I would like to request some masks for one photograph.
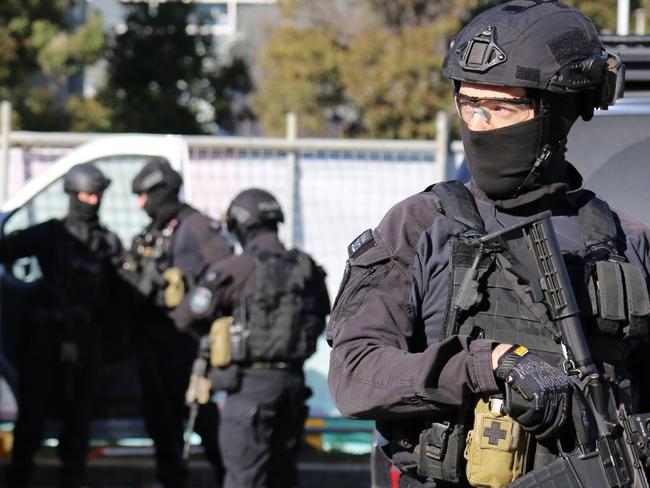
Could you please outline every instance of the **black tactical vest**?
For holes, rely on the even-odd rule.
[[[455,324],[450,323],[452,304],[465,274],[470,267],[477,253],[476,237],[486,234],[483,221],[479,213],[473,196],[461,182],[445,182],[428,188],[436,194],[442,211],[451,222],[452,227],[450,267],[453,284],[449,294],[445,324],[439,337],[427,338],[436,342],[454,334],[471,335],[478,338],[493,339],[498,342],[525,345],[553,364],[559,365],[562,361],[558,332],[550,321],[543,305],[532,303],[525,287],[500,267],[497,253],[489,254],[480,260],[478,279],[481,298],[478,304],[459,314]],[[628,262],[620,248],[620,238],[613,214],[605,202],[593,196],[579,209],[578,216],[585,250],[564,255],[594,357],[614,365],[622,363],[630,348],[630,342],[647,337],[650,314],[650,302],[647,283],[640,269]]]
[[[131,258],[124,266],[126,270],[134,275],[134,284],[142,295],[153,299],[154,303],[160,306],[164,306],[163,292],[167,283],[163,276],[164,271],[173,266],[173,247],[175,232],[182,221],[197,210],[185,205],[178,213],[176,217],[170,220],[164,228],[160,229],[154,228],[145,230],[134,238],[131,249]]]
[[[477,280],[481,298],[472,306],[458,314],[453,313],[453,305],[466,272],[471,268],[478,251],[477,237],[487,234],[473,196],[461,182],[453,181],[434,185],[426,190],[435,192],[439,212],[449,220],[451,230],[450,247],[450,274],[453,284],[449,289],[444,326],[425,330],[427,342],[434,343],[458,333],[505,343],[525,345],[552,364],[561,366],[563,360],[559,334],[541,303],[533,303],[525,287],[504,269],[497,248],[480,259]],[[613,214],[605,202],[590,194],[591,198],[579,209],[578,219],[582,232],[584,251],[563,255],[570,275],[593,357],[610,374],[615,375],[619,399],[633,407],[629,381],[624,382],[629,376],[626,361],[634,349],[636,342],[647,338],[650,319],[650,302],[647,283],[641,269],[628,262],[621,251],[620,237]],[[463,466],[464,437],[472,421],[471,412],[460,412],[460,419],[424,419],[428,423],[419,434],[419,456],[416,461],[418,475],[444,480],[451,486],[467,486]],[[536,449],[534,465],[547,464],[555,456],[545,449]]]
[[[316,276],[314,263],[308,255],[297,250],[292,250],[285,253],[274,253],[253,249],[252,254],[254,259],[252,295],[246,296],[243,291],[241,303],[235,313],[243,325],[244,347],[244,357],[237,358],[242,362],[282,362],[301,363],[314,352],[318,332],[312,330],[318,324],[312,324],[316,305],[311,282]]]

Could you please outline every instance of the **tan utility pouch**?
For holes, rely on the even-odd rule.
[[[166,269],[163,273],[163,277],[167,283],[164,290],[164,303],[167,308],[174,308],[178,306],[184,298],[185,292],[185,288],[182,271],[179,268],[174,267]]]
[[[216,319],[212,324],[210,331],[210,362],[212,367],[224,367],[230,364],[231,360],[230,341],[230,327],[233,321],[233,317],[229,316]]]
[[[530,435],[526,432],[510,417],[501,413],[503,401],[497,398],[484,399],[480,398],[475,408],[473,429],[468,433],[464,455],[467,461],[466,474],[470,484],[475,487],[485,487],[494,488],[506,486],[524,473],[530,444]]]

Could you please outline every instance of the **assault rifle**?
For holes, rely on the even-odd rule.
[[[565,358],[563,369],[573,380],[578,390],[573,401],[583,401],[588,420],[574,419],[577,448],[571,452],[560,452],[559,458],[551,463],[530,472],[508,485],[515,488],[548,488],[560,486],[574,488],[649,488],[646,472],[650,467],[650,413],[628,414],[625,403],[617,401],[613,374],[602,374],[593,361],[579,316],[579,309],[550,217],[549,211],[524,220],[513,226],[477,239],[481,256],[497,247],[502,266],[514,274],[523,285],[534,303],[543,303],[546,307],[552,323],[557,328]],[[475,284],[479,257],[464,278],[465,295],[460,295],[455,305],[456,312],[475,299],[476,289]],[[512,412],[524,400],[506,386],[505,411]]]

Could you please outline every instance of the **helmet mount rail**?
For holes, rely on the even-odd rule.
[[[557,93],[574,93],[588,89],[601,87],[596,102],[596,108],[606,108],[614,104],[616,100],[623,97],[625,68],[620,59],[616,54],[604,50],[604,54],[591,56],[585,59],[570,63],[562,67],[549,81],[548,90]]]
[[[482,73],[493,67],[508,61],[505,53],[496,43],[496,27],[492,25],[488,25],[485,29],[469,41],[459,62],[461,66],[464,70],[478,72]]]

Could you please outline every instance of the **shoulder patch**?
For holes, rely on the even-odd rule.
[[[211,291],[205,287],[197,287],[192,293],[190,300],[190,307],[191,311],[194,315],[201,316],[209,311],[213,296]]]
[[[348,247],[348,254],[350,259],[354,259],[361,255],[369,249],[376,245],[374,237],[372,233],[371,229],[367,229],[352,242]]]

